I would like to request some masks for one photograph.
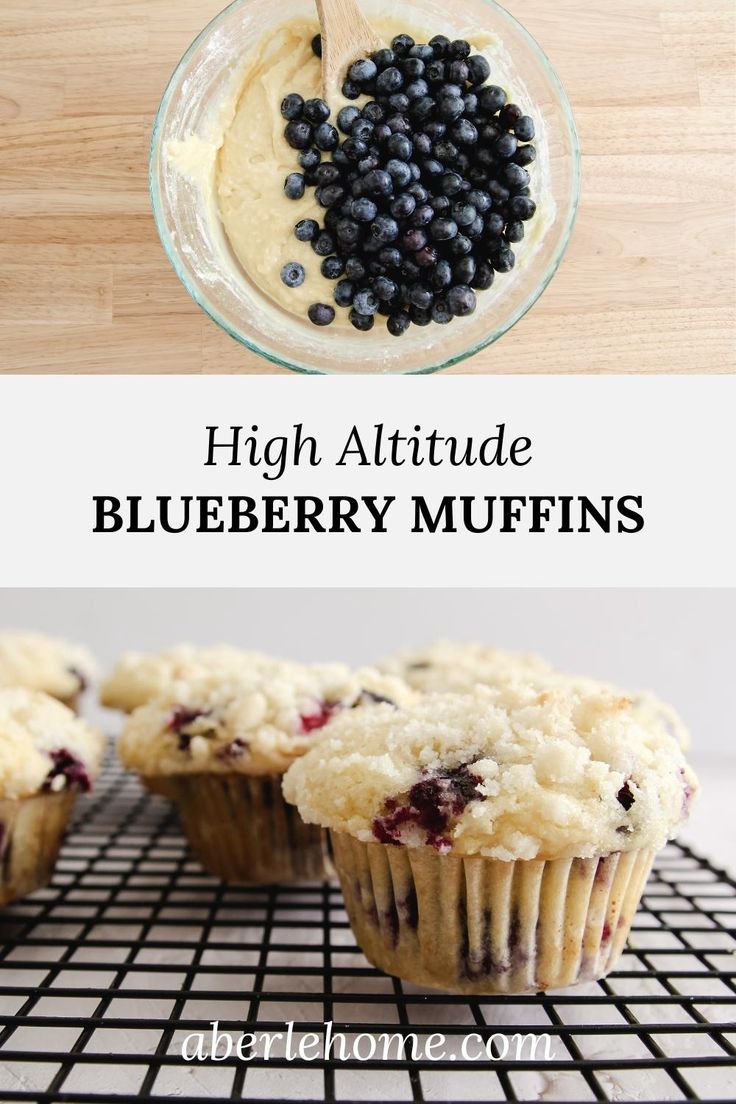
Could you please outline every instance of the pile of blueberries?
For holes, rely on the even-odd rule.
[[[310,218],[297,223],[295,234],[322,258],[322,274],[335,283],[335,304],[350,309],[350,321],[360,332],[372,330],[377,314],[386,317],[389,333],[400,337],[412,325],[445,324],[476,311],[476,292],[490,289],[496,273],[508,273],[516,263],[512,246],[524,238],[524,224],[536,213],[527,168],[536,158],[534,122],[515,104],[507,103],[504,89],[488,83],[492,70],[484,57],[472,54],[470,43],[437,35],[428,45],[417,44],[409,35],[399,35],[384,49],[352,64],[342,91],[347,100],[371,97],[362,108],[350,105],[341,110],[333,127],[329,106],[321,99],[304,100],[297,92],[287,96],[282,103],[286,140],[298,153],[300,171],[287,176],[285,194],[296,201],[312,186],[325,213],[322,225]],[[315,325],[327,326],[335,319],[334,307],[319,302],[309,308],[309,317]],[[304,267],[294,261],[283,269],[282,280],[293,288],[304,281]],[[322,53],[319,35],[311,46],[318,56]]]

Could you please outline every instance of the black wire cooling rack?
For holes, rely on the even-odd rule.
[[[427,992],[371,969],[354,943],[337,886],[227,888],[206,875],[189,856],[169,805],[143,793],[136,780],[111,764],[92,798],[83,799],[50,888],[0,913],[0,1100],[95,1104],[113,1098],[186,1101],[221,1100],[384,1101],[633,1100],[736,1100],[736,881],[682,845],[671,845],[657,862],[620,969],[600,983],[541,996],[471,999]],[[188,1064],[181,1055],[182,1041],[192,1033],[209,1031],[211,1020],[236,1039],[243,1031],[278,1034],[292,1021],[298,1038],[329,1023],[351,1043],[359,1036],[416,1035],[421,1046],[435,1032],[445,1037],[444,1060],[374,1059],[291,1060],[277,1039],[269,1057]],[[468,1061],[461,1044],[470,1033],[490,1041],[491,1057]],[[544,1034],[551,1039],[551,1057],[528,1051],[523,1037]]]

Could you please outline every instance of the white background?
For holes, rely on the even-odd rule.
[[[448,586],[726,586],[734,584],[735,515],[730,503],[736,382],[732,377],[641,378],[634,387],[622,377],[501,377],[372,379],[92,377],[6,379],[0,421],[0,581],[7,586],[375,586],[439,585]],[[274,483],[242,468],[204,468],[207,425],[259,424],[266,435],[282,433],[297,421],[320,440],[327,456],[337,456],[355,421],[367,429],[378,421],[407,433],[418,422],[425,430],[484,437],[505,421],[511,435],[532,437],[534,462],[523,469],[362,469],[306,468]],[[92,495],[130,495],[397,495],[390,535],[92,534]],[[411,496],[534,494],[548,495],[644,495],[647,524],[641,535],[485,534],[411,535],[408,504]]]

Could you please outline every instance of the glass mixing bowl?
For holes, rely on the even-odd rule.
[[[235,0],[203,30],[179,63],[164,94],[154,126],[150,166],[150,183],[156,224],[169,259],[189,294],[228,335],[275,364],[303,373],[431,373],[458,363],[494,342],[523,317],[545,289],[560,264],[573,228],[580,188],[579,148],[571,106],[553,67],[539,46],[513,17],[492,0],[412,0],[392,11],[393,20],[405,16],[407,28],[473,39],[480,30],[493,36],[495,46],[484,51],[493,65],[492,81],[506,87],[511,98],[535,118],[538,156],[534,166],[533,194],[539,206],[536,218],[527,225],[528,237],[517,250],[517,265],[510,274],[499,274],[490,292],[479,293],[476,313],[445,326],[412,327],[401,339],[393,338],[381,323],[366,335],[347,327],[319,328],[283,310],[248,278],[233,255],[216,212],[211,181],[202,183],[174,168],[167,152],[169,142],[195,136],[207,140],[249,54],[256,50],[265,35],[293,17],[311,18],[318,30],[313,0]],[[365,15],[379,24],[384,6],[380,0],[363,0]],[[331,289],[326,289],[325,301],[331,301]]]

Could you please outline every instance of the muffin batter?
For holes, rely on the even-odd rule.
[[[254,286],[287,312],[305,320],[310,304],[333,302],[334,283],[324,278],[320,270],[322,260],[308,243],[298,241],[293,234],[296,223],[306,218],[322,222],[325,211],[317,202],[314,189],[309,187],[301,200],[288,199],[283,190],[287,175],[299,171],[295,151],[285,140],[281,103],[286,94],[298,91],[305,99],[321,96],[321,64],[310,46],[318,26],[308,19],[294,19],[264,39],[258,50],[244,61],[243,69],[233,77],[231,96],[221,106],[207,137],[192,134],[183,140],[168,143],[168,159],[173,168],[206,188],[211,197],[210,218],[219,218],[233,254]],[[489,33],[469,32],[474,49],[490,58],[495,77],[503,86],[507,63],[501,44]],[[548,201],[540,205],[518,261],[532,253],[532,244],[544,235],[553,209]],[[304,266],[306,277],[301,286],[289,287],[280,279],[283,267],[294,262]],[[388,44],[396,33],[408,31],[406,20],[383,19],[376,28]],[[349,101],[341,97],[331,103],[331,123],[335,126],[338,113]],[[418,41],[427,41],[437,29],[408,28]],[[336,326],[351,330],[347,311],[337,310]],[[528,100],[521,82],[514,81],[514,97],[521,102]],[[532,165],[536,178],[542,170]],[[363,97],[354,104],[361,107]]]

